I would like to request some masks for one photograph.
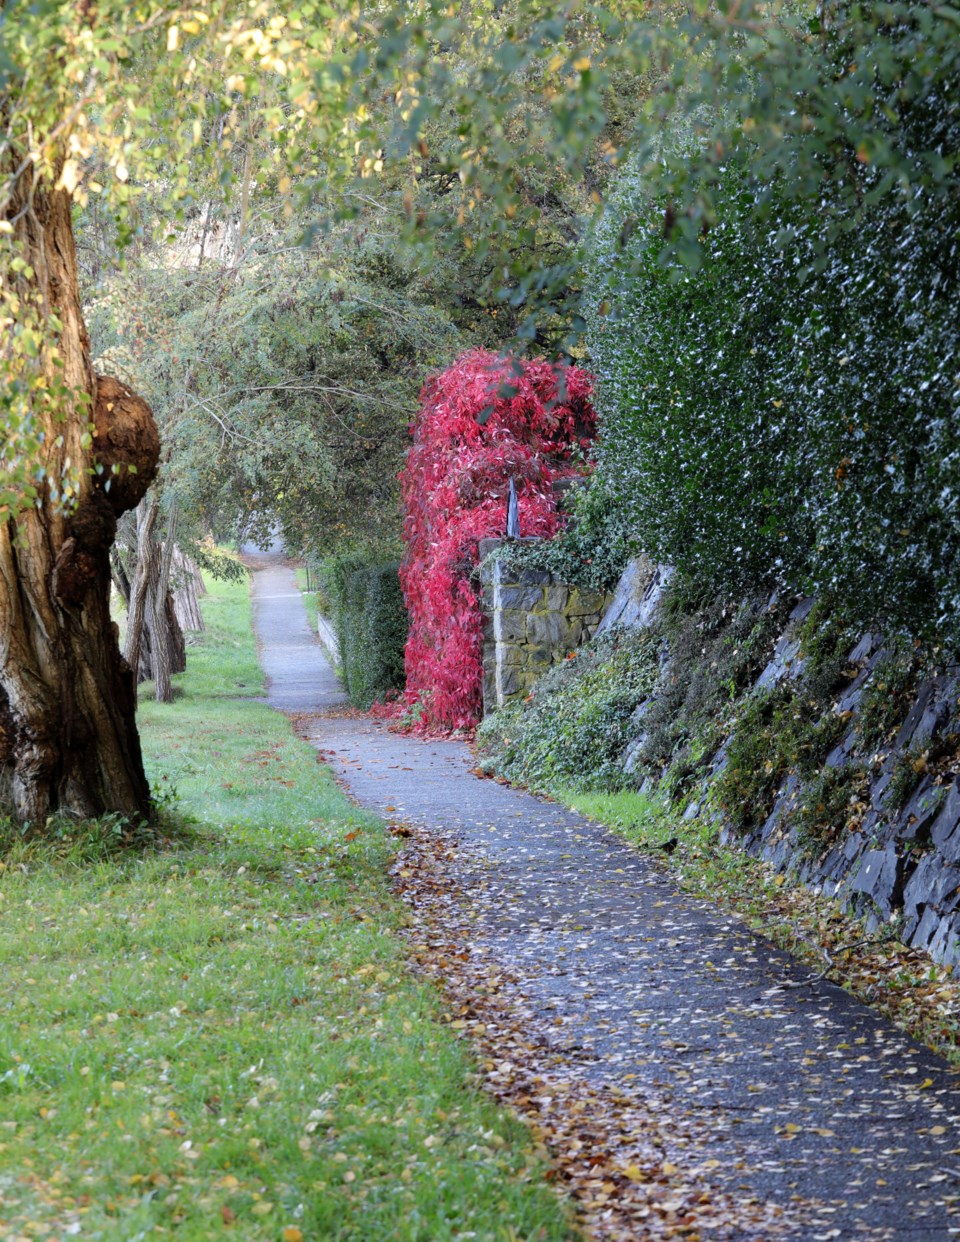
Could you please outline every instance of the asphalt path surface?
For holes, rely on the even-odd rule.
[[[390,819],[414,823],[454,844],[458,885],[465,895],[476,940],[517,979],[518,999],[549,1030],[553,1050],[599,1085],[612,1084],[683,1120],[697,1134],[698,1158],[709,1155],[713,1185],[801,1212],[804,1239],[944,1239],[960,1235],[960,1085],[947,1064],[828,981],[784,990],[781,985],[810,980],[812,972],[715,905],[678,893],[663,870],[612,834],[556,804],[471,774],[475,761],[467,746],[453,741],[425,741],[391,733],[383,722],[337,713],[345,697],[309,625],[290,567],[270,555],[252,559],[255,624],[271,705],[290,713],[315,713],[309,735],[356,801]]]

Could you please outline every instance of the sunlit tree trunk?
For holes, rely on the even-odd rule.
[[[138,503],[155,473],[160,443],[149,406],[117,381],[94,376],[80,303],[69,194],[23,179],[4,211],[32,271],[0,274],[22,299],[39,296],[48,325],[54,316],[61,326],[42,365],[48,391],[61,394],[47,404],[36,403],[36,414],[44,433],[46,476],[36,506],[0,527],[0,796],[18,819],[41,827],[57,810],[87,817],[109,812],[141,817],[149,813],[149,794],[135,722],[135,692],[132,673],[122,658],[109,612],[110,554],[118,515]],[[77,489],[75,505],[63,506],[52,490],[71,465]]]

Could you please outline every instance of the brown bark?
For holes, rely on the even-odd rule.
[[[141,649],[144,637],[144,629],[149,609],[149,586],[155,550],[152,534],[157,514],[157,504],[155,498],[144,498],[137,512],[137,557],[130,597],[123,655],[128,667],[137,672],[137,680],[145,680],[139,673],[141,665]]]
[[[172,703],[171,660],[171,650],[166,597],[159,589],[159,574],[158,580],[152,587],[150,594],[150,608],[148,618],[148,625],[150,636],[150,661],[156,701],[163,703]]]
[[[137,503],[153,478],[159,453],[159,439],[149,407],[116,380],[95,378],[80,303],[69,194],[29,180],[26,173],[4,212],[33,273],[1,274],[25,299],[39,293],[47,316],[56,316],[62,326],[56,338],[56,355],[44,358],[47,379],[66,385],[66,395],[55,410],[38,403],[36,415],[45,432],[47,477],[59,480],[68,460],[79,468],[77,506],[67,510],[45,490],[36,506],[0,527],[0,794],[18,819],[41,827],[56,810],[89,817],[113,811],[138,818],[149,813],[149,794],[135,722],[135,691],[131,672],[121,657],[109,612],[110,554],[118,514]],[[92,417],[96,429],[91,446],[88,433]]]
[[[159,507],[155,497],[146,497],[138,508],[136,558],[133,582],[130,589],[124,656],[129,665],[137,670],[137,682],[153,681],[155,696],[159,702],[171,702],[173,698],[171,675],[185,670],[187,648],[169,587],[174,548],[172,540],[176,524],[174,518],[170,523],[165,544],[157,543],[154,533]]]
[[[179,549],[174,549],[172,570],[173,578],[172,598],[176,617],[182,632],[188,630],[201,631],[205,628],[198,597],[203,584],[199,570],[191,559],[183,554]]]
[[[166,539],[160,551],[158,577],[154,587],[152,606],[152,647],[155,696],[158,702],[169,703],[173,701],[172,673],[183,670],[178,661],[182,650],[185,664],[185,650],[169,591],[170,571],[177,521],[177,508],[175,498],[171,506]]]
[[[111,551],[110,560],[113,583],[124,602],[125,606],[129,608],[131,592],[131,585],[125,567],[115,544]]]

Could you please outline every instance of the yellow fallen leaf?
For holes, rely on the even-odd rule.
[[[218,1183],[219,1188],[224,1189],[235,1189],[240,1185],[239,1180],[233,1175],[227,1174]]]
[[[941,1125],[935,1125],[929,1129],[929,1134],[937,1137],[946,1133],[946,1127]]]
[[[678,1166],[670,1162],[666,1162],[662,1165],[661,1170],[664,1175],[670,1176],[675,1174],[679,1171]]]
[[[640,1182],[645,1180],[645,1175],[643,1170],[636,1164],[632,1164],[623,1169],[624,1176],[635,1182]]]
[[[297,1226],[286,1226],[283,1230],[281,1236],[283,1242],[303,1242],[303,1233]]]
[[[251,1209],[252,1214],[259,1217],[263,1217],[269,1214],[273,1210],[274,1204],[267,1202],[260,1202],[253,1205]]]

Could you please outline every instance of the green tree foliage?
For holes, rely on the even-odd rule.
[[[144,783],[118,657],[91,605],[104,609],[110,523],[105,516],[104,450],[96,451],[89,421],[99,393],[80,307],[69,207],[99,201],[101,218],[128,247],[177,216],[188,222],[219,192],[234,205],[237,254],[250,241],[253,199],[268,190],[282,220],[308,216],[314,238],[347,221],[414,245],[418,272],[449,263],[464,276],[454,322],[559,341],[578,332],[579,265],[572,253],[585,214],[600,207],[609,169],[631,147],[659,216],[658,262],[700,266],[722,222],[736,228],[765,273],[776,252],[787,276],[781,298],[797,301],[788,324],[826,395],[842,395],[833,415],[804,370],[771,371],[788,442],[799,425],[806,448],[774,475],[767,537],[799,560],[780,489],[803,488],[814,500],[795,520],[812,531],[808,576],[820,584],[828,569],[879,597],[933,595],[938,616],[957,615],[954,476],[957,458],[949,317],[955,273],[957,8],[947,4],[737,0],[570,6],[555,0],[439,0],[371,9],[344,3],[221,0],[195,9],[145,0],[9,0],[0,7],[0,514],[21,520],[0,532],[0,555],[12,567],[14,539],[30,544],[34,558],[4,571],[0,610],[22,633],[0,660],[0,687],[13,705],[6,736],[40,739],[36,771],[25,748],[0,752],[0,767],[14,769],[20,815],[42,820],[60,798],[80,809],[143,809]],[[228,337],[247,313],[218,322],[233,289],[199,299],[215,308],[221,361],[206,393],[199,368],[170,369],[178,427],[193,400],[240,387],[262,422],[281,416],[295,452],[322,456],[323,436],[296,441],[289,386],[277,401],[279,375],[328,379],[299,345],[277,344],[263,370],[234,362]],[[74,729],[63,687],[110,685]],[[64,750],[82,734],[103,750],[92,759],[76,755],[67,781]],[[263,304],[251,313],[245,344],[273,334]],[[743,178],[735,214],[726,217],[729,167]],[[750,536],[755,527],[733,494],[728,518]],[[344,409],[349,421],[374,416],[368,393]],[[357,344],[372,326],[358,309],[349,316]],[[354,298],[376,282],[350,269]],[[106,518],[98,525],[72,519],[85,505]],[[625,250],[646,209],[619,229]],[[832,294],[821,304],[807,290],[813,279]],[[116,774],[83,794],[92,771]],[[355,355],[355,342],[333,341],[334,353]],[[277,463],[262,468],[276,496]],[[845,353],[822,352],[846,332]],[[881,311],[896,320],[896,332],[881,331]],[[136,796],[120,796],[121,768]],[[422,337],[403,357],[423,359]],[[891,358],[876,386],[866,377]],[[887,570],[897,558],[917,573]],[[390,200],[383,228],[379,190]]]
[[[130,376],[150,401],[165,432],[167,450],[166,483],[194,525],[230,533],[238,520],[263,528],[278,520],[289,547],[321,551],[352,543],[390,547],[397,530],[396,476],[423,376],[460,350],[462,336],[444,312],[427,278],[379,239],[352,234],[300,246],[291,234],[268,229],[249,244],[238,265],[223,259],[171,264],[167,247],[151,247],[105,288],[91,305],[91,327],[105,366]]]
[[[608,139],[639,107],[638,89],[617,102],[612,83],[604,87],[613,111],[597,141],[571,141],[561,160],[548,134],[557,90],[592,93],[590,67],[601,32],[595,22],[550,20],[518,4],[490,13],[483,4],[456,14],[425,9],[422,22],[396,29],[390,12],[376,25],[357,23],[360,46],[379,39],[382,53],[362,70],[352,102],[357,179],[331,177],[324,162],[322,180],[300,159],[296,178],[273,130],[248,106],[213,112],[189,199],[172,203],[162,186],[145,182],[134,212],[119,231],[95,194],[77,220],[94,341],[103,367],[120,371],[149,398],[165,432],[164,487],[178,494],[182,524],[228,530],[237,517],[265,526],[279,516],[288,544],[322,553],[346,546],[391,548],[397,536],[396,479],[422,380],[471,344],[499,348],[519,331],[553,344],[571,329],[569,308],[555,307],[527,320],[531,271],[542,273],[541,293],[563,284],[561,301],[577,292],[579,263],[575,245],[615,148]],[[631,84],[630,71],[621,67],[617,87]],[[408,125],[416,97],[416,128]]]

